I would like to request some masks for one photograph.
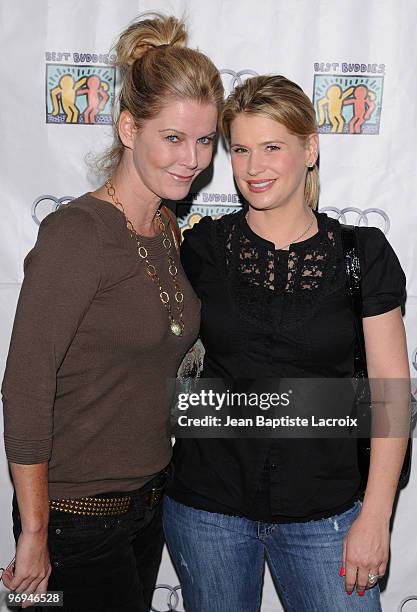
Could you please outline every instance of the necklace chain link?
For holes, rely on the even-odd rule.
[[[172,313],[170,296],[168,292],[163,289],[161,281],[155,266],[149,262],[148,251],[146,247],[142,244],[140,236],[127,216],[122,203],[118,200],[114,186],[110,180],[107,180],[105,184],[106,190],[114,205],[120,208],[123,213],[126,220],[126,225],[131,237],[136,241],[138,256],[145,261],[147,273],[158,288],[160,300],[164,307],[167,311],[170,323],[170,329],[173,334],[180,337],[184,331],[183,313],[184,305],[184,295],[178,283],[177,277],[178,273],[178,268],[171,254],[172,240],[167,236],[165,224],[160,211],[156,210],[156,219],[161,230],[163,239],[162,243],[167,253],[168,261],[168,272],[172,280],[174,291],[174,299],[177,312],[177,318],[175,319]]]

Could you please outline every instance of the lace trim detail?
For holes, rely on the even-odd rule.
[[[239,317],[263,329],[279,326],[293,327],[311,317],[318,308],[325,296],[345,285],[343,265],[343,256],[340,237],[340,226],[338,222],[322,214],[318,216],[319,230],[318,235],[297,245],[288,252],[273,250],[268,242],[256,236],[252,237],[248,231],[242,212],[223,216],[216,224],[218,247],[217,253],[226,253],[224,264],[230,282],[233,295],[238,307]]]

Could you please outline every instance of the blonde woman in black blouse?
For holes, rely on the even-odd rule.
[[[167,540],[180,578],[187,612],[255,612],[259,609],[265,556],[285,609],[292,612],[342,612],[356,610],[381,611],[377,578],[386,571],[389,549],[389,522],[407,439],[372,439],[371,466],[363,505],[358,501],[359,474],[355,440],[349,439],[181,439],[175,445],[175,475],[165,502],[164,524]],[[281,76],[262,76],[249,79],[231,94],[222,113],[222,129],[229,144],[235,181],[248,204],[248,209],[216,220],[207,217],[185,234],[182,250],[183,267],[202,302],[201,336],[206,350],[203,377],[228,379],[293,378],[350,379],[354,373],[355,326],[346,279],[339,222],[316,211],[318,196],[318,140],[314,107],[298,85]],[[380,229],[362,227],[358,232],[362,271],[363,321],[369,377],[407,379],[409,375],[401,308],[405,293],[405,278],[396,256]]]

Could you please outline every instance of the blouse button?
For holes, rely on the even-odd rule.
[[[272,463],[270,466],[270,469],[273,470],[277,469],[277,467],[278,467],[276,463]]]

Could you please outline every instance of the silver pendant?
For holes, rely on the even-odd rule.
[[[180,321],[173,319],[170,324],[170,329],[173,334],[177,336],[182,336],[184,329],[184,324]]]

